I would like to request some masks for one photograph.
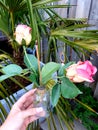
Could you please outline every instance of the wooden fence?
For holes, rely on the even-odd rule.
[[[59,4],[64,4],[75,5],[75,6],[70,7],[72,8],[58,9],[57,10],[58,14],[61,14],[59,15],[63,17],[74,18],[87,18],[88,23],[93,25],[93,26],[86,29],[91,29],[93,30],[94,29],[98,29],[98,8],[97,10],[98,6],[98,0],[62,0],[57,3]],[[98,64],[97,65],[98,67]]]
[[[74,6],[68,9],[69,8],[65,9],[58,9],[58,13],[63,17],[76,18],[87,18],[89,23],[95,25],[95,26],[91,28],[96,29],[98,29],[98,10],[97,12],[98,4],[98,0],[62,0],[57,3],[59,4],[64,4],[77,5],[75,6]]]

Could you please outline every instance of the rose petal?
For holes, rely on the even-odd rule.
[[[85,62],[78,66],[77,67],[78,69],[82,69],[87,71],[89,74],[90,75],[94,75],[96,73],[97,69],[95,66],[93,66],[91,62],[87,61],[85,61]]]
[[[90,75],[89,74],[86,70],[78,69],[77,68],[77,72],[78,76],[80,76],[86,79],[87,80],[91,80],[92,82],[92,76]]]
[[[66,75],[71,76],[73,76],[77,74],[76,69],[77,66],[75,65],[70,66],[68,69],[65,70],[67,71]]]
[[[97,71],[97,69],[94,65],[92,69],[93,70],[92,72],[93,76]]]
[[[92,77],[89,79],[88,79],[84,77],[78,76],[80,79],[88,82],[94,82],[93,78]]]
[[[82,78],[78,76],[75,76],[72,80],[72,82],[79,83],[86,81]]]
[[[83,62],[77,66],[78,69],[82,69],[86,70],[87,69],[87,65],[88,65],[86,61],[85,63]]]

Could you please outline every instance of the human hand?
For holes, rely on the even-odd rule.
[[[34,90],[31,90],[22,96],[13,106],[7,118],[4,123],[0,128],[0,130],[8,130],[6,129],[15,130],[26,130],[27,127],[29,123],[30,123],[36,120],[40,117],[43,117],[45,114],[44,110],[41,107],[37,108],[33,108],[34,94],[34,93],[36,90],[37,89],[32,89]],[[38,115],[40,116],[37,116]]]

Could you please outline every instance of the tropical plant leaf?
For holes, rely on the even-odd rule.
[[[78,46],[80,46],[87,50],[91,50],[91,51],[95,50],[98,51],[98,41],[94,39],[90,39],[86,40],[75,40],[75,44]]]
[[[61,65],[53,62],[50,62],[45,65],[44,66],[42,69],[41,73],[42,77],[42,83],[45,84],[46,84],[46,82],[50,80],[52,78],[52,74],[58,70],[60,66]]]
[[[97,34],[89,32],[83,31],[68,31],[63,29],[59,29],[59,30],[52,31],[51,34],[53,36],[64,36],[78,38],[80,38],[83,39],[81,38],[86,39],[94,39],[98,40],[98,38]]]
[[[0,103],[0,109],[3,114],[4,117],[6,118],[8,114],[1,102]]]
[[[13,99],[10,97],[8,92],[6,88],[0,83],[0,89],[5,96],[9,98],[8,99],[11,103],[12,104],[16,101],[13,97]],[[6,85],[6,87],[7,87],[7,86]]]
[[[46,4],[47,4],[58,1],[60,0],[47,0],[43,1],[41,0],[37,2],[32,4],[33,7],[41,6],[40,7]]]
[[[0,1],[0,7],[2,7],[6,10],[9,11],[8,7],[2,2],[4,1]]]
[[[1,90],[0,92],[0,96],[3,100],[4,98],[6,102],[7,103],[9,108],[11,109],[11,104],[10,104],[8,99],[7,99],[5,95]]]
[[[93,25],[87,24],[75,24],[77,25],[73,24],[75,25],[69,26],[65,29],[68,31],[70,31],[72,30],[84,28],[92,26]]]
[[[64,98],[74,98],[78,95],[83,93],[82,92],[67,78],[65,77],[61,79],[61,85],[60,83],[61,87],[61,93]]]
[[[47,6],[43,6],[39,7],[44,9],[47,8],[47,9],[50,8],[66,8],[74,6],[75,5],[48,5]]]
[[[59,36],[56,38],[66,43],[73,48],[76,48],[74,50],[77,48],[79,51],[85,54],[85,50],[84,53],[82,49],[84,49],[90,52],[92,52],[94,50],[98,51],[98,44],[97,43],[98,41],[93,39],[89,39],[81,40],[83,39],[79,40],[76,40],[72,41],[65,38],[66,37],[62,37],[60,36],[59,38]]]

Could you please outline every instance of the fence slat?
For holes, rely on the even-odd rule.
[[[76,14],[76,18],[88,18],[90,9],[91,1],[92,0],[78,0],[77,3]]]
[[[69,18],[75,18],[76,13],[77,0],[70,0],[70,5],[76,5],[76,6],[72,6],[69,10]]]
[[[96,25],[91,28],[89,29],[98,29],[98,0],[93,0],[91,5],[91,9],[89,15],[89,24]]]
[[[57,12],[61,17],[66,18],[67,16],[67,8],[59,8],[58,7]],[[58,1],[59,6],[60,5],[65,4],[69,1],[67,0],[60,0],[62,1]]]

